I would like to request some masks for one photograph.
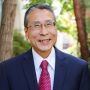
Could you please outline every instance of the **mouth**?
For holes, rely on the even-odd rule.
[[[50,39],[47,39],[43,40],[39,40],[39,42],[46,42],[52,40]]]

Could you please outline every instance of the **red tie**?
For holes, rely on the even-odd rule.
[[[37,86],[39,86],[39,90],[51,90],[51,84],[50,77],[49,73],[47,69],[48,63],[47,61],[42,61],[41,65],[39,66],[43,69],[42,70],[39,81],[39,85]]]

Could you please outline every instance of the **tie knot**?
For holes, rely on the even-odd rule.
[[[42,61],[40,66],[41,66],[42,69],[47,69],[48,62],[45,60],[46,61]]]

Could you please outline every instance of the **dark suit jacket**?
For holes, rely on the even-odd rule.
[[[30,50],[22,54],[10,59],[5,61],[0,64],[0,90],[38,90],[38,87],[35,71],[33,59],[32,51],[30,48]],[[88,69],[87,62],[85,62],[85,61],[70,55],[64,53],[60,51],[56,48],[55,49],[56,57],[55,74],[53,89],[54,90],[90,90],[90,80],[89,73]]]

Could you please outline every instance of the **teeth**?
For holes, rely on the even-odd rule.
[[[41,42],[45,42],[49,41],[49,39],[47,40],[41,40]]]

